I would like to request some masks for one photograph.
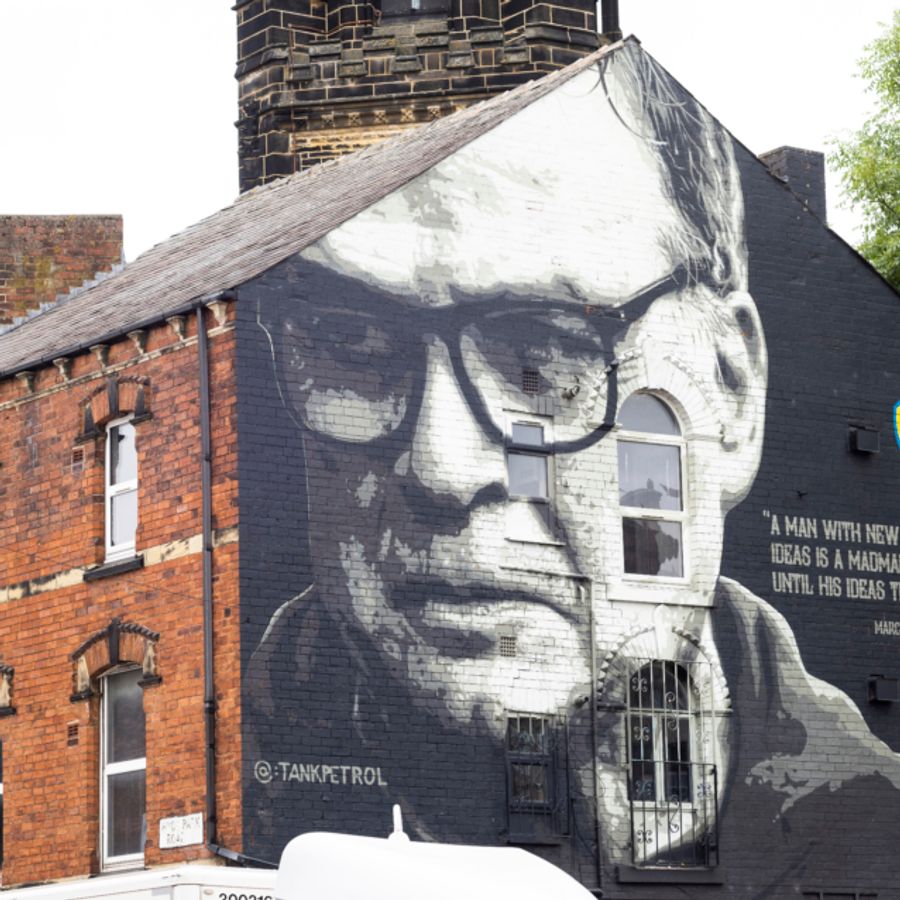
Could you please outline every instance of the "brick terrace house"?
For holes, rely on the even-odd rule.
[[[0,486],[5,522],[0,550],[0,738],[3,756],[5,886],[195,860],[275,860],[289,837],[312,829],[383,835],[396,801],[415,839],[527,846],[606,897],[900,897],[894,854],[900,795],[898,668],[900,557],[896,294],[823,223],[811,157],[782,150],[777,179],[632,40],[611,44],[553,74],[341,158],[257,187],[108,278],[0,335]]]

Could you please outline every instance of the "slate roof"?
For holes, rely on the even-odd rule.
[[[240,285],[276,265],[548,93],[622,45],[610,44],[565,68],[529,82],[459,112],[357,152],[254,189],[240,196],[234,203],[150,249],[120,271],[83,291],[62,299],[53,306],[0,335],[0,378],[44,364],[189,309],[199,301]]]

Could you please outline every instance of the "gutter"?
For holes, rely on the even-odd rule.
[[[188,314],[201,309],[214,300],[235,300],[237,295],[235,289],[224,289],[195,297],[191,300],[163,312],[158,312],[149,318],[133,322],[64,349],[54,351],[49,354],[17,364],[8,369],[0,370],[0,380],[14,376],[20,372],[32,370],[52,364],[54,359],[72,356],[89,351],[92,346],[120,339],[130,331],[148,328],[163,322],[172,316]]]

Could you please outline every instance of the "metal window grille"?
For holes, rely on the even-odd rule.
[[[507,717],[506,753],[508,839],[512,842],[534,843],[555,842],[562,835],[569,833],[568,807],[567,802],[569,794],[566,748],[566,729],[562,720],[557,716],[511,713]]]
[[[718,864],[717,789],[717,772],[712,756],[713,709],[711,672],[708,663],[685,663],[666,660],[636,660],[629,680],[627,713],[629,793],[631,811],[633,860],[636,865],[663,867],[713,866]]]
[[[540,390],[540,374],[536,369],[530,368],[522,368],[522,389],[525,394],[537,394]]]
[[[501,635],[499,639],[499,651],[501,657],[515,657],[517,654],[517,638],[513,635]]]
[[[511,809],[533,812],[547,812],[551,809],[553,800],[552,758],[550,744],[550,720],[546,717],[518,715],[508,717],[507,728],[507,752],[509,799]]]

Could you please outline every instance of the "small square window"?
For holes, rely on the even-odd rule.
[[[525,422],[512,423],[510,445],[507,454],[509,493],[512,497],[546,500],[549,496],[549,455],[545,449],[544,426]]]
[[[514,423],[512,426],[512,439],[513,443],[532,447],[540,448],[544,446],[544,430],[542,426],[524,423]]]

